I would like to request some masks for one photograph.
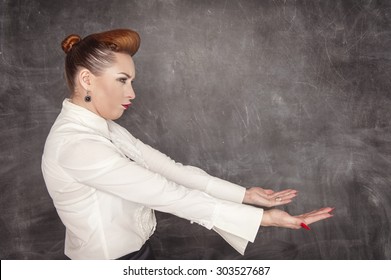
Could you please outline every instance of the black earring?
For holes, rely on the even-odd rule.
[[[85,102],[91,102],[91,96],[87,95],[91,92],[87,90],[85,98],[84,97]]]

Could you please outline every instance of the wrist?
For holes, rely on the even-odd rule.
[[[261,226],[270,226],[272,225],[270,212],[267,210],[263,212],[263,214],[261,222]]]
[[[250,204],[250,194],[249,190],[251,189],[246,189],[243,199],[242,203],[245,204]]]

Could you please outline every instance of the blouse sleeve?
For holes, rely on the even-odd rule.
[[[167,178],[177,183],[185,186],[189,188],[197,189],[205,192],[217,198],[238,203],[242,203],[245,194],[246,188],[240,186],[210,175],[201,169],[193,166],[186,166],[176,162],[161,152],[137,140],[136,146],[141,151],[143,158],[146,162],[151,170],[161,174]]]
[[[221,199],[238,203],[242,203],[245,195],[246,188],[210,175],[201,169],[193,166],[186,166],[176,162],[166,155],[135,138],[124,128],[113,122],[110,122],[111,128],[121,135],[120,140],[113,136],[113,140],[117,141],[121,141],[124,139],[137,147],[137,149],[141,152],[143,160],[151,171],[158,173],[170,180],[186,187],[199,190],[207,193],[214,197]],[[126,149],[126,144],[120,143],[116,143]]]
[[[123,156],[110,141],[103,141],[99,139],[88,138],[81,141],[73,141],[63,146],[58,159],[60,165],[66,173],[80,183],[84,184],[101,191],[115,195],[132,202],[139,203],[156,210],[173,214],[200,224],[209,229],[213,229],[221,235],[236,249],[243,254],[248,241],[253,242],[260,226],[263,210],[258,208],[214,198],[205,193],[195,189],[190,189],[171,181],[159,174],[145,168]]]

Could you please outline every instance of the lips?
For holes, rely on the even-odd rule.
[[[132,104],[130,103],[128,104],[122,104],[122,105],[125,110],[129,108],[128,107]]]

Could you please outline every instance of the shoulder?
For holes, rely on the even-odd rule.
[[[92,152],[98,150],[104,146],[110,146],[111,144],[110,140],[105,137],[94,130],[80,123],[76,122],[66,118],[58,118],[52,127],[46,140],[44,151],[44,156],[54,159],[58,159],[61,155],[72,154],[74,155],[81,152]]]

